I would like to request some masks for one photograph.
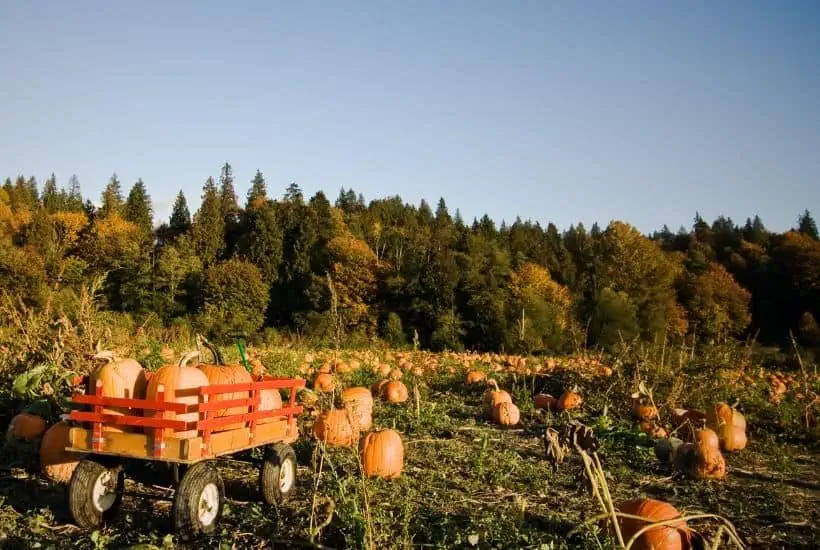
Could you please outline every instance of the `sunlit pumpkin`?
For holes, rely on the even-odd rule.
[[[64,484],[69,482],[76,466],[82,458],[81,454],[68,452],[64,449],[70,446],[70,426],[66,421],[61,421],[50,427],[43,435],[39,452],[40,466],[41,475],[54,482]]]
[[[721,449],[730,452],[741,450],[745,448],[747,443],[746,430],[746,421],[742,414],[725,403],[718,403],[707,411],[707,425],[718,434]]]
[[[328,373],[318,373],[314,380],[314,391],[319,392],[323,392],[330,393],[334,391],[336,385],[334,379],[332,375]]]
[[[646,518],[646,521],[619,516],[618,520],[622,537],[625,543],[634,535],[643,528],[652,523],[674,519],[682,516],[678,510],[668,503],[652,499],[643,499],[624,502],[617,506],[617,511],[624,514]],[[634,550],[682,550],[689,547],[690,534],[684,520],[666,525],[654,527],[642,533],[631,547]]]
[[[388,479],[398,478],[403,470],[404,460],[404,452],[403,443],[398,433],[389,429],[367,433],[360,443],[360,449],[363,469],[366,476],[376,476]]]
[[[200,364],[197,368],[205,374],[211,386],[237,384],[249,384],[253,382],[251,374],[240,364],[221,365],[217,364]],[[249,391],[210,394],[209,400],[213,402],[229,401],[250,398]],[[249,406],[239,406],[211,411],[212,418],[245,414],[249,411]],[[245,422],[237,422],[214,429],[215,432],[241,428]]]
[[[369,430],[372,425],[372,419],[373,399],[369,389],[362,387],[354,387],[345,389],[342,394],[342,401],[346,410],[348,410],[352,421],[356,423],[359,430],[364,431]]]
[[[118,359],[112,351],[104,351],[95,355],[94,359],[106,362],[93,371],[90,377],[90,392],[95,393],[97,381],[102,383],[103,396],[112,397],[134,399],[145,399],[147,384],[144,370],[138,362],[132,359]],[[139,415],[143,411],[124,407],[107,407],[102,409],[104,414],[115,415]],[[106,424],[103,430],[112,432],[137,431],[135,427]]]
[[[658,411],[656,407],[645,398],[633,399],[632,413],[636,418],[642,421],[647,421],[654,420],[658,415]]]
[[[475,384],[484,381],[486,378],[485,372],[474,370],[467,373],[466,380],[466,384]]]
[[[512,399],[508,392],[499,389],[497,381],[491,378],[488,382],[489,389],[483,394],[483,403],[484,415],[488,418],[493,419],[495,406],[505,402],[512,403]]]
[[[331,446],[350,446],[355,443],[359,435],[354,426],[350,421],[347,411],[343,409],[334,409],[321,414],[315,421],[313,431],[314,435],[320,440]]]
[[[517,425],[520,419],[520,412],[517,406],[510,402],[502,402],[495,405],[493,411],[493,419],[498,423],[504,426],[512,426]]]
[[[156,400],[159,387],[163,386],[164,390],[165,401],[194,405],[199,403],[198,389],[209,384],[209,379],[201,369],[187,366],[188,361],[199,355],[198,352],[191,352],[184,355],[178,364],[165,365],[152,375],[147,386],[146,400]],[[178,414],[172,411],[163,411],[163,418],[191,422],[197,422],[200,414],[196,412]],[[171,428],[164,430],[165,437],[174,437],[182,439],[189,439],[197,436],[197,429],[177,431],[176,434]],[[203,402],[207,402],[209,396],[203,396]]]
[[[704,428],[695,431],[695,441],[694,445],[695,457],[692,473],[697,477],[701,479],[723,479],[727,473],[725,460],[720,451],[719,439],[716,433],[712,429]]]
[[[400,403],[405,402],[408,398],[408,390],[404,383],[398,380],[391,380],[384,385],[381,390],[384,397],[389,403]]]
[[[259,391],[260,400],[259,411],[269,411],[282,408],[282,400],[280,391],[277,389],[265,389]],[[257,420],[257,424],[264,424],[273,422],[277,420],[277,417],[273,416],[273,417],[262,418]]]
[[[668,436],[667,432],[662,426],[658,425],[653,422],[646,421],[642,421],[639,426],[642,431],[647,434],[654,439],[664,438]]]
[[[46,430],[46,421],[40,416],[23,412],[14,416],[9,425],[6,432],[6,441],[10,442],[18,440],[27,441],[32,441],[43,435]]]
[[[559,411],[564,411],[579,408],[583,403],[583,398],[576,392],[569,390],[565,390],[559,398],[558,403],[558,407]]]
[[[391,370],[389,374],[389,378],[393,380],[399,380],[403,377],[403,373],[400,369],[396,368],[395,368]]]

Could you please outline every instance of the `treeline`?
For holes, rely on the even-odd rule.
[[[34,178],[7,179],[0,190],[0,288],[26,306],[71,310],[83,285],[104,274],[103,293],[107,309],[138,315],[154,312],[166,323],[190,323],[217,336],[235,328],[254,332],[269,326],[325,342],[340,338],[361,344],[379,337],[397,346],[416,342],[431,349],[465,349],[518,352],[557,352],[579,345],[615,346],[637,341],[715,341],[753,337],[765,343],[784,345],[791,331],[806,346],[820,345],[820,330],[815,319],[820,309],[820,246],[816,224],[807,210],[794,230],[781,234],[768,231],[757,215],[740,226],[722,216],[710,224],[696,215],[692,228],[672,232],[666,228],[647,237],[628,224],[616,220],[604,228],[577,224],[562,232],[553,225],[518,221],[497,227],[488,216],[467,223],[440,200],[434,210],[425,200],[415,207],[396,197],[368,202],[351,190],[342,190],[333,204],[321,191],[308,198],[292,183],[281,198],[270,198],[264,176],[257,170],[242,206],[236,194],[231,166],[225,163],[218,180],[206,179],[200,209],[191,216],[182,191],[177,197],[170,220],[155,229],[150,195],[139,179],[126,196],[116,175],[111,176],[98,208],[82,197],[76,176],[60,189],[53,175],[40,187]]]

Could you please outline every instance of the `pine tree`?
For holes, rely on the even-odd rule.
[[[79,180],[76,175],[72,175],[69,180],[66,209],[73,212],[81,212],[83,209],[83,198],[81,192]]]
[[[187,232],[191,227],[191,218],[186,198],[182,190],[180,190],[175,201],[170,219],[169,226],[171,239]]]
[[[281,228],[277,222],[275,211],[273,205],[265,201],[257,199],[251,203],[246,211],[246,226],[245,243],[243,247],[245,255],[249,261],[258,267],[266,284],[270,285],[276,282],[280,265],[282,261],[283,239]]]
[[[121,207],[122,209],[123,198],[120,181],[117,176],[115,172],[111,177],[102,194],[102,204],[98,214],[102,217],[106,217],[111,214],[116,213],[120,213]]]
[[[226,162],[221,171],[220,180],[220,195],[221,211],[226,223],[231,223],[237,221],[239,212],[239,207],[233,181],[232,166]]]
[[[205,267],[214,264],[225,249],[225,225],[220,197],[213,178],[209,177],[203,187],[202,203],[193,220],[192,227],[192,239],[194,247],[202,262]]]
[[[42,199],[43,205],[50,214],[62,209],[61,198],[57,188],[55,175],[53,172],[50,177],[44,183]]]
[[[805,234],[813,239],[818,240],[818,229],[815,221],[807,209],[801,215],[798,220],[798,232]]]
[[[146,233],[150,233],[153,228],[153,212],[151,199],[146,190],[144,183],[140,177],[130,191],[124,207],[124,215],[125,219],[134,223]]]
[[[246,209],[258,199],[265,201],[267,200],[266,182],[261,171],[257,170],[255,175],[251,182],[251,187],[248,191]]]
[[[40,198],[39,197],[37,180],[33,175],[26,181],[26,190],[28,194],[28,200],[32,208],[36,207],[39,203]]]

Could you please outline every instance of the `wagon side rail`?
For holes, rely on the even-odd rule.
[[[160,385],[154,400],[113,397],[105,395],[100,381],[86,393],[74,393],[72,400],[76,404],[86,406],[86,410],[75,410],[70,413],[69,418],[91,426],[91,451],[103,452],[104,428],[129,426],[145,429],[145,433],[151,440],[151,458],[163,459],[167,432],[196,431],[201,441],[201,448],[197,454],[204,458],[220,452],[213,450],[211,445],[212,437],[221,428],[235,424],[244,426],[233,431],[248,430],[246,445],[234,438],[230,441],[228,450],[235,446],[237,450],[256,446],[259,423],[268,419],[281,419],[286,422],[281,439],[295,439],[298,433],[296,423],[297,416],[303,411],[303,407],[296,405],[296,391],[305,386],[305,380],[265,376],[259,380],[249,383],[203,386],[190,391],[199,398],[196,404],[177,403],[168,399],[165,389]],[[288,403],[276,409],[260,410],[262,390],[290,389]],[[189,421],[165,418],[166,413],[181,414],[197,413],[199,420]],[[246,393],[248,397],[215,401],[210,397],[222,394]],[[129,408],[134,414],[111,414],[104,411],[108,408]],[[246,408],[244,413],[216,416],[215,411]],[[89,377],[77,377],[74,381],[75,386],[88,386]],[[270,437],[270,429],[264,433]]]

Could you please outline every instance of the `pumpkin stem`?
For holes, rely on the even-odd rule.
[[[495,391],[497,392],[500,391],[499,388],[497,381],[494,379],[489,379],[487,384],[493,386]]]
[[[97,360],[102,360],[108,362],[113,362],[116,360],[116,356],[114,352],[110,350],[99,351],[99,352],[92,356],[92,359]]]
[[[182,355],[178,364],[178,367],[181,368],[185,367],[190,360],[194,358],[199,358],[201,355],[198,350],[194,350],[186,353]]]
[[[197,334],[197,338],[198,342],[211,351],[215,364],[220,365],[224,365],[223,358],[218,348],[212,344],[201,335]]]

